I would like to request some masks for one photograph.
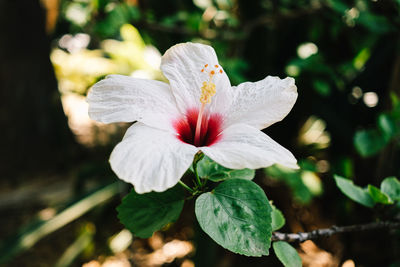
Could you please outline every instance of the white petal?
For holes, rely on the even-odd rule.
[[[290,168],[298,168],[296,162],[297,162],[292,153],[277,143],[268,136],[256,128],[243,124],[236,124],[229,127],[223,131],[221,140],[217,143],[209,147],[201,147],[200,149],[205,154],[218,163],[228,168],[235,169],[241,169],[245,168],[256,169],[270,166],[277,163]]]
[[[159,81],[133,78],[128,76],[116,75],[109,75],[106,79],[102,80],[94,85],[90,90],[87,99],[89,106],[89,114],[91,118],[97,121],[105,123],[120,122],[128,122],[139,121],[151,126],[168,130],[172,129],[172,120],[177,117],[178,111],[176,107],[176,103],[168,84]]]
[[[114,149],[110,158],[110,163],[113,170],[119,178],[129,183],[133,184],[137,193],[144,193],[152,191],[162,192],[174,186],[181,178],[185,171],[189,168],[198,149],[195,147],[184,143],[176,138],[177,137],[169,132],[150,127],[138,122],[131,126],[127,131],[123,139]]]
[[[294,82],[294,79],[289,77],[282,80],[277,77],[269,76],[262,80],[257,82],[246,82],[232,88],[234,96],[233,102],[229,112],[229,117],[226,122],[226,126],[238,123],[245,123],[259,129],[263,129],[274,123],[282,120],[291,110],[297,98],[297,89]]]
[[[203,82],[209,80],[209,76],[206,72],[200,72],[207,63],[208,67],[204,70],[209,70],[216,69],[216,75],[212,78],[216,86],[216,93],[212,98],[211,104],[207,105],[211,112],[225,113],[226,110],[230,105],[232,99],[230,82],[224,71],[220,74],[219,70],[223,68],[220,66],[215,52],[213,48],[206,45],[195,43],[186,43],[175,45],[166,51],[162,58],[161,69],[166,77],[169,81],[180,111],[184,112],[191,108],[195,108],[200,106],[201,89]],[[218,64],[218,68],[214,67]]]

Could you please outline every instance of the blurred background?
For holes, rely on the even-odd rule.
[[[152,79],[165,80],[159,69],[161,55],[174,44],[188,41],[205,43],[213,46],[233,85],[246,81],[257,81],[268,75],[295,77],[299,95],[296,105],[287,118],[264,131],[294,153],[301,167],[299,171],[290,171],[274,166],[257,172],[255,181],[263,187],[268,197],[285,215],[287,222],[283,232],[309,231],[318,228],[369,222],[383,216],[379,209],[369,210],[347,199],[334,184],[333,174],[338,174],[353,180],[357,185],[378,184],[387,176],[399,176],[400,97],[400,0],[192,0],[30,0],[0,0],[0,6],[0,171],[0,264],[7,266],[122,266],[281,266],[276,257],[248,258],[228,252],[216,244],[201,231],[194,218],[193,203],[187,203],[179,221],[167,227],[147,240],[137,239],[119,223],[115,208],[131,187],[117,179],[109,167],[108,158],[113,147],[122,137],[128,124],[103,125],[88,119],[85,97],[90,86],[107,75],[114,73]],[[390,235],[387,230],[339,235],[296,245],[305,266],[400,266],[400,235]]]

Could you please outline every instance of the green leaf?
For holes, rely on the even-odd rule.
[[[353,64],[354,66],[357,70],[361,70],[364,66],[370,57],[371,54],[370,49],[369,47],[365,47],[359,52],[353,60]]]
[[[369,129],[371,130],[365,130],[357,131],[354,137],[354,144],[356,149],[361,156],[366,157],[372,156],[378,153],[380,150],[384,148],[387,143],[387,141],[383,135],[378,131],[374,129]]]
[[[315,163],[309,159],[299,159],[298,162],[299,167],[300,165],[301,170],[305,170],[313,172],[317,172],[317,168]]]
[[[380,187],[382,192],[386,194],[394,201],[400,201],[400,181],[395,177],[386,177],[382,182]]]
[[[119,219],[125,226],[128,229],[138,237],[145,238],[152,236],[153,232],[157,231],[169,223],[176,221],[178,219],[184,204],[184,192],[180,186],[176,186],[162,193],[154,192],[143,194],[138,194],[133,190],[123,199],[121,204],[117,208]]]
[[[374,201],[375,203],[388,204],[393,204],[393,202],[390,197],[386,194],[382,192],[376,187],[372,185],[368,185],[368,190],[370,195]]]
[[[273,243],[273,248],[276,255],[281,262],[285,267],[300,267],[302,266],[302,262],[300,257],[297,252],[289,243],[282,241],[278,241]]]
[[[381,114],[378,118],[378,125],[384,136],[387,141],[388,139],[388,141],[397,134],[396,124],[395,123],[391,117],[387,114]]]
[[[328,0],[327,2],[332,9],[340,14],[344,15],[343,14],[344,12],[350,8],[347,5],[341,1],[333,0]]]
[[[385,16],[380,15],[376,15],[369,12],[360,12],[359,16],[356,20],[359,24],[364,26],[365,27],[370,31],[373,33],[375,33],[379,34],[389,32],[393,30],[393,27]]]
[[[252,180],[255,175],[255,170],[247,169],[235,170],[226,168],[220,165],[209,158],[205,156],[197,165],[197,169],[199,176],[204,179],[208,179],[212,181],[217,182],[229,179],[241,179]]]
[[[375,203],[374,202],[374,201],[367,191],[358,186],[354,185],[353,181],[344,178],[334,174],[334,178],[336,182],[336,184],[342,192],[343,193],[348,197],[354,201],[365,206],[369,207],[373,207]]]
[[[196,200],[195,209],[196,217],[202,229],[217,243],[232,252],[249,256],[257,256],[268,255],[269,251],[271,235],[271,214],[272,210],[268,200],[263,190],[255,183],[247,180],[239,179],[231,179],[219,184],[212,192],[204,193]]]
[[[325,97],[329,96],[331,94],[331,90],[330,86],[326,81],[320,80],[315,80],[313,83],[314,88],[318,94],[319,93],[321,96]]]
[[[271,215],[272,219],[272,225],[271,223],[272,230],[273,232],[278,230],[284,226],[285,224],[285,219],[281,211],[278,209],[272,204],[271,203],[272,211]]]

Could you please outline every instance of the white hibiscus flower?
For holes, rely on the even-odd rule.
[[[283,119],[293,107],[297,97],[297,89],[292,78],[281,79],[269,76],[262,80],[254,83],[248,82],[232,87],[227,76],[219,64],[214,50],[210,46],[194,43],[186,43],[173,46],[162,57],[161,69],[168,80],[169,84],[160,81],[140,79],[118,75],[111,75],[94,85],[88,94],[89,114],[92,119],[105,123],[138,121],[128,129],[123,139],[114,149],[110,158],[111,167],[119,178],[134,185],[136,192],[143,193],[154,191],[161,192],[176,185],[193,161],[195,155],[199,150],[210,158],[225,167],[232,169],[257,169],[277,163],[290,168],[298,168],[293,154],[259,130]]]

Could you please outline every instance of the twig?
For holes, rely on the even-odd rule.
[[[337,227],[339,226],[333,226],[329,228],[321,229],[317,229],[310,232],[290,233],[273,232],[271,240],[274,241],[299,242],[303,242],[307,240],[316,239],[322,237],[328,237],[335,234],[342,233],[350,232],[365,231],[384,228],[393,229],[400,229],[400,222],[383,221],[381,222],[377,222],[365,224],[362,224]]]

